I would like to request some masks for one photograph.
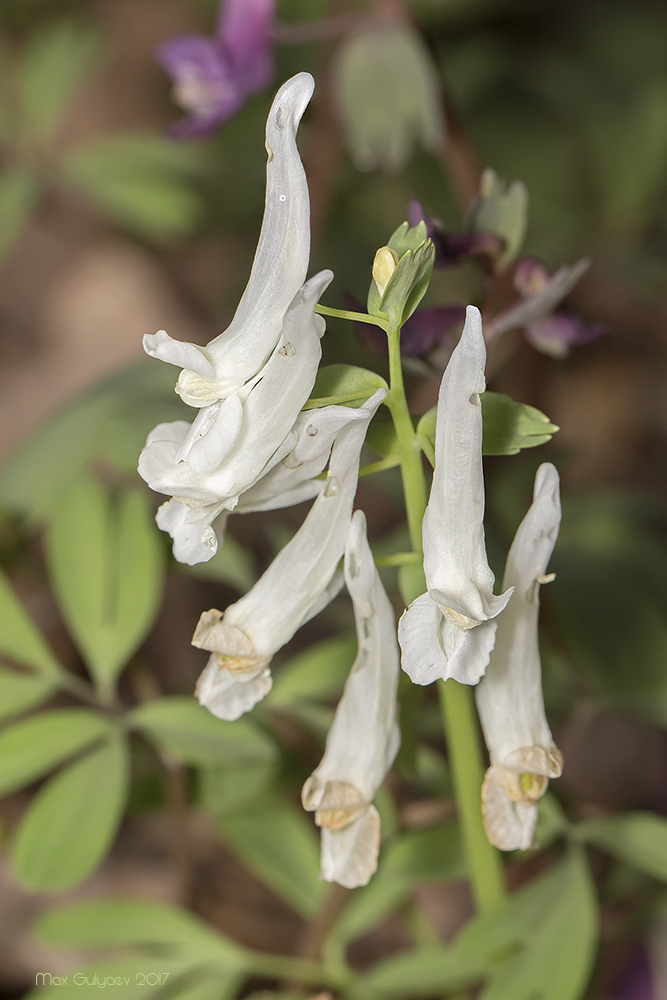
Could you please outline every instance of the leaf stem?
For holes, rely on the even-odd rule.
[[[352,321],[375,325],[387,331],[388,327],[388,321],[379,317],[364,313],[346,310],[342,310],[317,304],[315,308],[316,313],[321,315],[334,317]]]

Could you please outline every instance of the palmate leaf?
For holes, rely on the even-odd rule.
[[[0,668],[0,721],[19,715],[31,708],[35,707],[43,702],[58,689],[58,683],[49,677]]]
[[[62,669],[38,628],[34,624],[15,595],[5,575],[0,570],[0,657],[5,656],[18,663],[33,668],[45,677],[55,678]]]
[[[22,883],[28,888],[39,891],[58,892],[71,888],[90,875],[103,859],[112,844],[126,804],[129,775],[129,758],[126,742],[118,732],[112,738],[63,770],[40,789],[24,816],[13,846],[13,858],[16,871]]]
[[[52,584],[65,620],[93,675],[105,692],[111,691],[117,675],[148,632],[159,607],[163,581],[163,562],[161,545],[143,495],[136,491],[128,491],[115,500],[100,484],[92,480],[84,480],[74,485],[63,498],[47,536],[47,554]]]

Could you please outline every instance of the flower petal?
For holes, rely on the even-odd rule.
[[[415,599],[399,620],[398,635],[402,653],[401,666],[415,684],[427,685],[440,678],[447,680],[451,678],[466,684],[476,684],[484,673],[494,644],[497,623],[493,618],[471,629],[463,630],[446,619],[428,592]]]
[[[487,772],[482,788],[482,809],[485,829],[489,840],[498,849],[506,851],[530,849],[533,845],[538,815],[537,804],[516,802],[510,799],[497,779],[495,767],[490,767]]]
[[[213,654],[198,681],[195,693],[199,701],[215,716],[226,721],[234,721],[251,709],[268,694],[272,686],[272,677],[267,666],[247,675],[234,675],[222,665],[219,656]]]
[[[374,806],[370,804],[362,815],[339,831],[322,828],[321,878],[330,882],[335,882],[349,889],[366,885],[376,870],[380,844],[380,817]]]

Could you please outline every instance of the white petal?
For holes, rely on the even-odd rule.
[[[313,78],[308,73],[300,73],[283,85],[276,96],[267,119],[266,140],[268,154],[266,200],[264,218],[249,282],[230,326],[204,348],[174,342],[163,332],[144,339],[145,350],[153,356],[187,369],[179,380],[179,390],[185,401],[194,406],[206,405],[235,391],[260,370],[279,340],[284,313],[306,278],[310,245],[309,197],[306,179],[296,144],[297,127],[314,88]]]
[[[494,846],[504,851],[519,850],[528,850],[533,846],[538,815],[538,806],[534,803],[520,803],[509,798],[496,778],[495,770],[492,766],[487,772],[482,788],[482,809],[485,829],[489,840]]]
[[[485,388],[484,370],[486,354],[480,314],[475,307],[469,306],[462,336],[451,357],[442,379],[438,401],[435,446],[436,461],[429,503],[423,520],[424,566],[428,589],[439,593],[438,602],[474,624],[499,614],[509,600],[509,592],[497,597],[493,593],[494,577],[487,560],[483,527],[484,495],[482,464],[482,415],[480,397]]]
[[[202,475],[216,470],[232,449],[240,433],[243,416],[243,406],[239,393],[235,392],[225,399],[201,408],[186,437],[176,457],[176,461],[187,461],[194,473]]]
[[[555,765],[552,761],[553,739],[545,716],[541,684],[541,671],[538,640],[539,580],[544,576],[556,539],[561,516],[558,489],[558,474],[551,464],[542,464],[536,477],[533,503],[518,529],[507,560],[504,585],[516,587],[507,607],[499,619],[495,645],[487,671],[476,692],[477,704],[492,762],[516,770],[532,771],[549,776]],[[533,753],[535,768],[526,766],[525,756],[529,748],[542,748],[542,758]]]
[[[207,561],[216,553],[224,535],[227,516],[218,518],[220,511],[219,505],[208,505],[188,506],[175,499],[171,499],[160,507],[156,514],[156,523],[160,529],[169,533],[173,540],[173,555],[179,562],[189,565],[193,565]],[[212,523],[217,517],[216,528],[212,528]]]
[[[380,844],[380,818],[374,806],[370,805],[360,817],[340,830],[330,830],[323,827],[321,833],[321,878],[326,881],[335,882],[347,888],[355,888],[367,884],[376,870]]]
[[[235,675],[220,665],[217,655],[213,654],[210,658],[207,666],[198,681],[196,692],[199,702],[215,716],[226,721],[234,721],[251,709],[266,696],[272,686],[272,679],[269,668],[265,667],[253,674],[243,675]]]
[[[443,616],[439,607],[432,599],[430,594],[426,593],[417,598],[404,613],[399,622],[398,635],[402,652],[401,666],[415,683],[426,685],[438,679],[453,679],[465,684],[476,684],[486,669],[495,639],[497,620],[491,619],[469,629],[461,629]]]

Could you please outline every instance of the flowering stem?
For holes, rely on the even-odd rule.
[[[463,837],[467,851],[474,896],[479,913],[489,912],[501,904],[505,896],[505,890],[502,866],[497,852],[487,839],[483,826],[481,810],[481,789],[484,771],[471,693],[465,686],[452,680],[439,685],[443,716]],[[419,437],[415,431],[405,395],[400,350],[400,328],[391,326],[388,332],[390,389],[386,402],[392,416],[397,435],[410,537],[415,552],[422,552],[422,522],[427,502],[426,486]]]
[[[474,899],[479,913],[488,913],[503,904],[506,893],[502,864],[498,852],[489,842],[483,827],[480,793],[484,772],[471,690],[466,686],[452,679],[438,683],[444,727],[447,735],[448,752],[464,841],[469,862]]]
[[[315,308],[315,312],[321,315],[335,317],[357,322],[375,325],[387,331],[387,321],[379,317],[372,315],[355,311],[343,310],[324,306],[318,303]]]

